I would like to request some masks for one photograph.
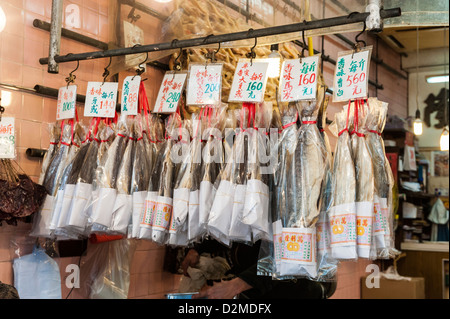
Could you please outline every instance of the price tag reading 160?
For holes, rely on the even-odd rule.
[[[262,102],[264,98],[265,88],[267,80],[267,76],[268,62],[255,60],[251,62],[246,59],[240,59],[235,71],[232,85],[228,101],[233,102]]]

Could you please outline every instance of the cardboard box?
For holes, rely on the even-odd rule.
[[[425,299],[425,281],[423,277],[411,277],[411,281],[403,280],[392,280],[381,277],[379,279],[379,288],[368,288],[366,284],[366,276],[361,279],[361,299]],[[375,278],[369,278],[369,283],[374,283]]]

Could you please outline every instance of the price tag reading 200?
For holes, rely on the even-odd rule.
[[[190,67],[189,77],[187,85],[187,90],[186,105],[218,105],[221,101],[221,91],[222,71],[223,63],[211,63],[209,64],[191,64]]]
[[[361,98],[366,98],[368,89],[369,71],[371,48],[367,47],[358,52],[340,53],[337,60],[334,79],[333,101],[335,102],[346,101]]]
[[[235,71],[232,85],[228,101],[231,102],[262,102],[264,98],[265,88],[267,80],[267,71],[269,63],[255,60],[251,63],[249,59],[241,59],[238,63]]]
[[[185,83],[187,75],[186,73],[182,73],[170,71],[165,74],[162,82],[155,105],[153,111],[153,112],[158,113],[172,113],[176,111],[178,106]]]

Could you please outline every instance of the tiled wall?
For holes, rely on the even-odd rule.
[[[50,22],[51,0],[2,0],[0,4],[8,18],[5,30],[0,35],[0,82],[32,89],[37,84],[57,88],[65,84],[64,79],[76,66],[75,62],[61,64],[59,74],[48,74],[46,67],[39,64],[38,59],[48,55],[49,33],[33,27],[32,23],[35,18]],[[40,172],[40,160],[27,157],[25,153],[27,148],[47,148],[49,144],[48,124],[56,121],[56,100],[22,91],[6,90],[12,93],[11,105],[7,107],[4,116],[14,116],[16,120],[16,127],[18,163],[26,173],[36,181]],[[132,259],[129,298],[163,298],[165,294],[176,290],[180,277],[163,271],[162,266],[165,249],[150,242],[140,241]],[[111,30],[108,26],[108,0],[89,1],[85,0],[64,1],[65,5],[72,3],[76,4],[81,8],[82,28],[75,31],[108,43]],[[385,90],[378,90],[378,97],[390,103],[389,114],[395,114],[403,117],[407,115],[407,81],[399,78],[378,66],[378,82],[383,84]],[[5,225],[0,226],[0,281],[13,284],[12,261],[15,255],[13,242],[25,239],[30,225],[20,223],[17,227]],[[355,262],[342,262],[339,268],[337,290],[333,298],[360,298],[359,278],[365,275],[365,268],[369,261],[361,261]],[[108,59],[98,59],[89,61],[81,61],[79,69],[75,73],[77,77],[78,93],[84,94],[88,81],[100,79]],[[150,103],[156,99],[156,93],[163,74],[159,71],[149,68],[146,74],[149,80],[145,82]],[[99,50],[71,40],[63,39],[61,45],[61,54],[86,52]],[[332,36],[326,36],[325,53],[335,59],[338,51],[349,50],[348,46]],[[380,42],[378,53],[383,60],[397,70],[400,66],[400,56],[392,52]],[[146,34],[145,43],[156,43],[160,33],[160,27],[152,17],[144,20],[146,27],[153,27],[155,32]],[[78,258],[59,258],[62,280],[62,294],[64,298],[70,292],[64,285],[65,265],[78,262]],[[334,66],[328,63],[324,63],[324,76],[326,83],[332,83]],[[328,109],[328,118],[332,120],[335,114],[342,106],[331,102]],[[152,0],[141,1],[167,14],[163,7]],[[314,38],[314,48],[321,50],[321,38]],[[321,8],[312,6],[315,16],[320,17]],[[375,64],[371,63],[371,79],[375,80]],[[69,298],[84,298],[74,290]],[[375,89],[370,85],[370,96],[375,96]],[[328,131],[333,149],[335,140]],[[127,10],[123,9],[122,16],[128,14]],[[347,34],[350,39],[354,38],[354,34]],[[371,39],[367,39],[368,44],[373,44]]]

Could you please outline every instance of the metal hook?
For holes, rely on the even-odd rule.
[[[76,79],[76,75],[72,74],[79,68],[79,60],[77,60],[77,65],[75,69],[70,72],[68,77],[65,78],[65,80],[67,83],[67,89],[70,83],[74,83],[75,79]],[[69,53],[68,55],[72,54],[73,53]]]
[[[305,57],[305,51],[307,47],[306,41],[305,38],[305,31],[302,31],[302,34],[303,46],[300,59],[300,63],[302,63],[302,58]],[[302,22],[306,24],[308,22],[305,20]]]
[[[145,72],[145,67],[141,66],[146,63],[148,59],[148,52],[144,52],[146,53],[146,57],[144,61],[138,64],[138,68],[136,69],[136,73],[132,78],[133,81],[135,79],[133,78],[137,75],[139,76]],[[140,44],[136,44],[132,47],[140,46]]]
[[[103,78],[102,86],[105,83],[106,79],[110,74],[109,70],[108,69],[111,64],[112,60],[112,56],[108,57],[110,58],[108,65],[104,68],[104,73],[102,74]]]
[[[246,54],[246,57],[251,59],[250,60],[251,66],[252,64],[252,62],[255,57],[256,57],[256,53],[255,53],[254,49],[257,45],[257,37],[254,37],[255,41],[254,45],[250,50],[250,52]],[[254,30],[251,27],[248,31],[249,34],[250,32]]]
[[[359,51],[361,47],[360,46],[359,43],[362,43],[363,45],[362,47],[366,47],[367,45],[365,41],[361,39],[360,41],[359,37],[365,32],[366,28],[366,23],[367,22],[363,21],[363,30],[355,36],[355,46],[353,51],[352,58],[353,60],[353,57],[354,53]]]

